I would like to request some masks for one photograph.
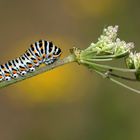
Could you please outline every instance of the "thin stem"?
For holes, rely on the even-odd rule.
[[[132,78],[123,76],[113,73],[111,72],[113,71],[107,70],[109,71],[103,70],[101,67],[99,70],[99,67],[93,67],[95,71],[96,70],[97,70],[101,72],[102,70],[102,72],[107,74],[108,76],[112,76],[118,78],[129,81],[135,82],[139,82],[140,81],[135,78]]]
[[[140,91],[130,87],[114,79],[110,77],[108,77],[103,73],[96,70],[95,70],[98,74],[102,76],[107,78],[113,82],[121,86],[134,92],[140,94]]]
[[[95,58],[91,59],[86,58],[85,60],[93,62],[99,62],[108,61],[112,61],[113,59],[112,58],[102,59],[93,59]]]
[[[91,58],[98,59],[105,59],[112,58],[113,59],[118,58],[122,58],[127,55],[128,55],[128,51],[122,53],[117,55],[111,55],[113,54],[107,55],[97,55],[97,51],[90,51],[88,52],[88,51],[83,53],[82,52],[81,57],[91,56]]]
[[[140,91],[130,87],[112,78],[109,78],[111,81],[125,88],[127,88],[127,89],[139,94],[140,94]]]
[[[129,81],[138,82],[140,81],[134,78],[131,78],[123,76],[122,76],[112,73],[107,74],[110,75],[114,77],[118,78]]]
[[[133,73],[137,71],[135,69],[131,69],[119,68],[111,66],[99,64],[91,62],[85,60],[81,60],[81,63],[87,64],[91,65],[95,67],[99,67],[105,69],[109,69],[123,72],[132,72]]]
[[[0,82],[0,88],[3,88],[10,85],[14,84],[23,80],[25,80],[29,78],[42,73],[53,69],[63,65],[69,63],[76,61],[75,55],[72,54],[62,59],[57,61],[54,63],[50,65],[39,68],[36,68],[36,71],[32,73],[26,73],[28,74],[23,77],[21,77],[21,76],[16,79],[13,79],[9,81],[6,81]]]

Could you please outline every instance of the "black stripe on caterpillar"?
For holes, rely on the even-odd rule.
[[[21,77],[22,76],[26,75],[29,72],[34,72],[36,67],[39,67],[42,63],[46,63],[44,64],[49,65],[53,63],[57,60],[58,60],[62,52],[61,53],[61,49],[56,46],[51,42],[43,40],[38,40],[40,41],[37,41],[33,44],[26,50],[24,54],[23,54],[19,57],[15,59],[9,61],[4,64],[0,65],[0,81],[10,81],[12,77],[13,78],[18,78],[20,74]]]

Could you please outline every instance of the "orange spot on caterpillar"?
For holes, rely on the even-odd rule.
[[[46,56],[46,54],[44,54],[43,57],[44,59]]]
[[[38,57],[37,56],[38,60],[42,60],[40,59],[42,58]]]
[[[29,69],[30,68],[34,66],[32,64],[28,64]]]
[[[37,60],[33,60],[34,63],[37,63]]]
[[[10,76],[10,74],[8,73],[6,73],[5,76]]]
[[[13,71],[13,74],[17,74],[17,71]]]
[[[25,71],[27,69],[25,68],[20,68],[21,71]]]

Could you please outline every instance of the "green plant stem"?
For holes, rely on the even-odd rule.
[[[92,58],[95,59],[107,59],[112,58],[110,59],[122,58],[127,55],[128,55],[128,51],[122,53],[117,55],[110,55],[112,54],[108,55],[97,55],[97,51],[90,51],[88,52],[88,51],[83,53],[82,52],[81,57],[88,57],[92,59]]]
[[[81,63],[86,64],[92,65],[94,67],[99,67],[104,69],[108,69],[109,71],[109,69],[123,72],[132,72],[133,73],[137,71],[135,69],[131,69],[119,68],[111,66],[99,64],[91,62],[85,60],[81,60]]]
[[[140,94],[140,91],[132,88],[114,79],[110,77],[108,76],[110,75],[107,76],[103,73],[99,71],[95,70],[95,72],[102,76],[107,78],[113,82],[121,86],[134,92]]]
[[[111,74],[109,71],[109,75],[113,77],[119,78],[125,80],[134,82],[138,82],[140,81],[135,78],[131,78],[119,75],[115,74],[111,72]]]
[[[5,87],[16,83],[27,79],[34,76],[45,72],[53,69],[63,65],[69,63],[76,61],[75,55],[73,54],[70,55],[62,59],[57,61],[54,63],[50,65],[44,66],[40,68],[36,68],[36,71],[32,73],[26,73],[28,74],[23,77],[21,77],[21,76],[16,79],[13,79],[9,81],[6,81],[0,82],[0,88],[4,88]]]
[[[85,59],[86,61],[95,62],[101,62],[106,61],[104,62],[108,61],[112,61],[113,59],[112,58],[102,59],[96,59],[92,58],[94,59],[87,59],[89,58]]]

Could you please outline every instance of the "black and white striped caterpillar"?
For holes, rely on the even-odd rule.
[[[51,42],[43,40],[39,40],[41,41],[38,41],[33,44],[26,50],[24,54],[17,58],[9,61],[4,64],[0,65],[0,81],[10,81],[12,77],[13,78],[18,78],[20,74],[22,76],[23,76],[27,74],[29,72],[34,72],[36,67],[40,66],[40,64],[44,63],[48,65],[53,63],[60,57],[61,53],[61,49],[56,46]]]

